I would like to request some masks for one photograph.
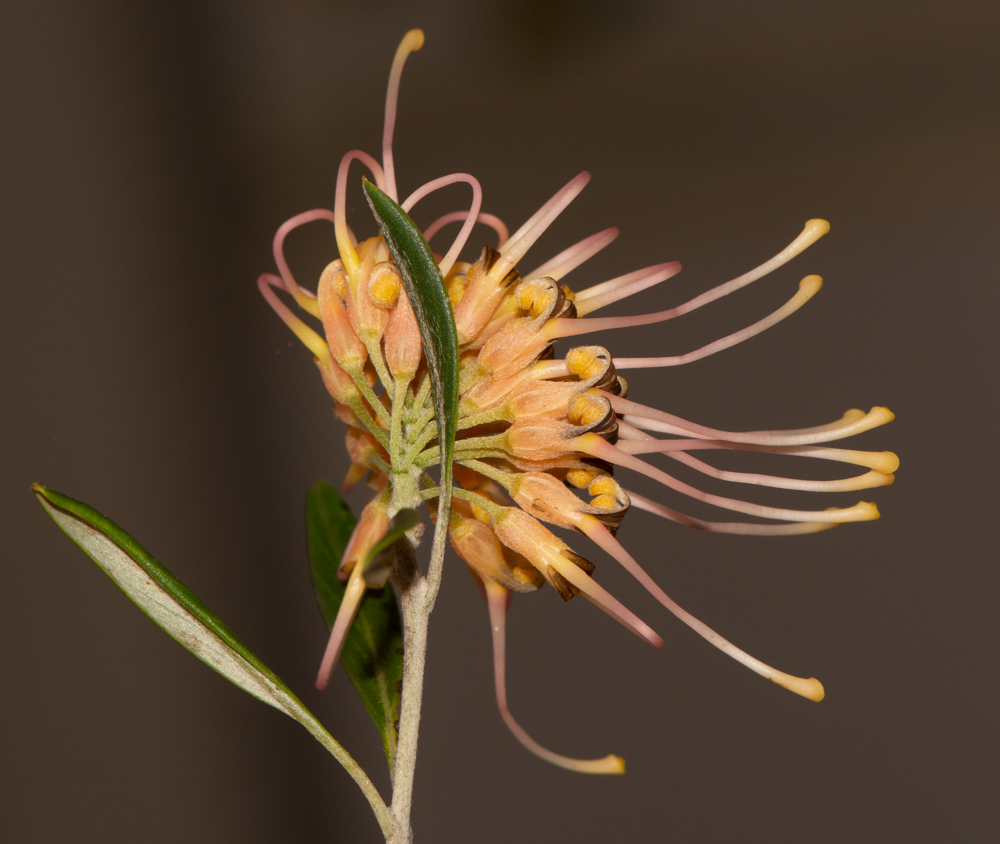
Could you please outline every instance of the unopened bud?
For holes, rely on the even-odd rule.
[[[374,267],[369,282],[369,296],[375,305],[382,308],[390,308],[397,304],[400,294],[402,281],[395,264],[391,262],[381,262]]]
[[[347,301],[347,311],[352,325],[357,335],[365,344],[370,346],[380,341],[384,333],[388,318],[388,311],[372,299],[371,284],[373,280],[378,280],[382,273],[376,271],[376,266],[387,260],[390,256],[381,237],[374,237],[359,244],[357,251],[359,259],[357,282],[354,295],[349,295]]]
[[[317,295],[326,338],[333,358],[343,367],[358,367],[367,359],[367,350],[356,334],[345,309],[339,288],[346,288],[346,278],[339,260],[327,266],[320,278]]]
[[[384,495],[379,495],[367,504],[363,510],[342,557],[339,572],[349,575],[359,561],[364,561],[371,550],[386,534],[389,523],[387,511],[388,501]]]
[[[542,472],[524,472],[516,475],[507,489],[514,500],[524,511],[537,518],[562,528],[575,528],[580,520],[581,509],[586,504],[579,498],[561,481],[552,475]]]
[[[545,417],[530,417],[513,423],[506,431],[507,451],[513,456],[526,460],[544,460],[577,450],[566,443],[581,432],[579,428],[558,420]]]
[[[521,592],[535,591],[542,583],[542,576],[533,569],[511,563],[504,554],[505,549],[491,528],[475,519],[453,512],[449,526],[449,537],[453,548],[469,567],[482,577],[497,583],[512,591]]]
[[[515,508],[505,508],[502,516],[495,518],[493,524],[497,538],[506,546],[527,559],[557,591],[565,601],[579,593],[579,589],[556,570],[570,564],[589,575],[594,569],[593,564],[574,552],[569,547],[538,521],[523,511]]]
[[[397,301],[391,313],[385,336],[385,358],[390,371],[395,378],[410,379],[415,373],[420,363],[422,355],[422,341],[418,324],[408,296],[404,293],[397,296]]]
[[[459,344],[466,345],[476,338],[480,332],[493,316],[497,306],[509,287],[518,280],[517,273],[513,271],[501,279],[491,278],[488,272],[499,256],[495,250],[485,247],[479,260],[468,270],[464,293],[454,310],[455,321]]]
[[[501,378],[522,371],[535,361],[548,345],[550,341],[543,336],[534,322],[514,322],[499,331],[486,342],[480,351],[478,360],[480,365],[495,378]]]

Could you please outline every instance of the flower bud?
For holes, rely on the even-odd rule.
[[[371,281],[381,282],[385,274],[381,271],[376,271],[376,265],[388,260],[390,256],[384,242],[381,237],[374,237],[360,244],[357,249],[359,264],[356,290],[351,294],[349,289],[347,300],[347,312],[351,323],[358,337],[369,347],[379,342],[384,334],[388,319],[388,311],[373,300],[371,294]]]
[[[402,287],[402,281],[395,264],[390,261],[384,261],[375,265],[372,271],[368,286],[370,299],[378,308],[393,308],[399,299]]]
[[[469,414],[490,410],[498,406],[513,392],[522,385],[532,382],[530,371],[522,371],[502,378],[492,379],[488,377],[462,391],[460,400],[467,409]]]
[[[390,315],[385,337],[385,356],[387,365],[392,375],[396,378],[411,379],[416,372],[422,357],[422,341],[418,324],[408,297],[404,292],[398,299]]]
[[[453,511],[449,527],[449,538],[456,553],[480,576],[497,583],[514,592],[529,592],[537,590],[543,581],[541,575],[529,566],[513,564],[507,559],[506,550],[490,527],[475,519]]]
[[[509,287],[519,279],[516,271],[512,271],[500,280],[490,279],[489,272],[500,254],[488,247],[484,247],[480,258],[467,272],[464,294],[454,310],[455,321],[459,344],[466,345],[473,340],[492,317],[497,306]]]
[[[520,459],[531,460],[545,460],[569,453],[577,450],[567,442],[583,432],[580,428],[555,419],[544,417],[528,417],[511,425],[505,433],[506,451]]]
[[[369,456],[377,455],[383,458],[387,456],[382,448],[372,437],[369,433],[360,428],[349,426],[344,437],[347,450],[352,462],[369,466]]]
[[[341,262],[337,260],[328,265],[320,277],[317,294],[320,311],[326,337],[333,358],[342,367],[349,368],[361,366],[367,357],[367,350],[354,331],[341,297],[341,291],[346,289],[346,277],[342,268]]]
[[[339,569],[340,574],[349,575],[359,561],[364,561],[370,551],[386,534],[389,522],[387,511],[388,499],[383,495],[379,495],[368,503],[362,512],[354,531],[345,549]]]
[[[502,378],[524,370],[537,359],[550,343],[538,330],[538,325],[533,321],[525,322],[515,321],[497,333],[486,342],[479,353],[478,363],[494,378]]]
[[[511,417],[515,420],[536,416],[547,416],[555,418],[566,418],[569,403],[580,390],[579,382],[567,381],[526,381],[513,390],[506,403]]]
[[[556,590],[565,601],[580,593],[579,589],[561,576],[554,566],[569,563],[576,566],[589,575],[594,571],[594,565],[581,556],[574,553],[568,546],[536,520],[523,511],[515,508],[505,508],[502,516],[495,519],[493,525],[496,536],[507,547],[526,558]]]
[[[524,511],[537,518],[562,528],[576,528],[581,516],[581,509],[586,506],[564,483],[552,475],[544,472],[525,472],[517,475],[508,489],[512,498]]]
[[[353,381],[335,360],[330,359],[325,362],[315,359],[323,381],[332,398],[342,406],[356,400],[359,395],[357,388]]]

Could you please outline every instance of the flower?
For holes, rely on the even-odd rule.
[[[562,282],[572,271],[617,238],[618,229],[598,231],[523,275],[518,266],[546,229],[587,184],[590,174],[581,172],[511,235],[501,220],[482,211],[481,184],[469,174],[452,174],[423,185],[401,203],[407,213],[426,195],[450,184],[467,183],[473,192],[469,209],[445,215],[423,229],[429,242],[448,224],[463,223],[445,255],[436,257],[453,309],[459,345],[460,393],[452,500],[448,526],[451,543],[487,599],[493,631],[496,696],[504,721],[530,751],[564,768],[597,773],[621,773],[624,765],[616,755],[594,760],[571,759],[543,748],[516,723],[506,703],[504,617],[513,593],[533,592],[547,582],[565,601],[581,594],[648,643],[661,648],[664,640],[594,580],[595,567],[542,523],[580,532],[624,567],[667,609],[715,646],[764,677],[816,702],[825,694],[818,680],[787,675],[748,655],[678,606],[621,545],[615,535],[631,506],[708,532],[779,536],[816,532],[849,522],[879,518],[874,503],[827,509],[783,509],[704,492],[639,457],[658,453],[705,475],[733,483],[817,492],[869,489],[890,484],[899,461],[894,454],[834,448],[825,445],[890,422],[888,409],[850,410],[835,422],[806,429],[735,432],[706,427],[630,399],[622,370],[687,364],[743,342],[797,311],[821,289],[821,278],[808,274],[785,305],[752,325],[687,354],[673,357],[617,358],[603,345],[577,346],[555,358],[555,341],[579,335],[666,322],[735,292],[790,261],[830,230],[825,220],[811,220],[788,246],[757,268],[668,310],[635,316],[606,318],[590,316],[612,303],[644,291],[681,271],[676,261],[643,268],[579,291]],[[349,586],[321,667],[318,686],[325,685],[365,588],[386,581],[358,564],[385,533],[393,512],[421,498],[433,502],[440,492],[426,472],[441,460],[419,325],[383,238],[355,242],[345,217],[348,168],[356,160],[366,166],[379,187],[397,201],[392,142],[400,77],[407,55],[423,45],[423,33],[414,29],[404,37],[391,68],[381,163],[357,149],[344,155],[338,173],[334,209],[302,213],[279,228],[273,244],[279,275],[263,274],[258,283],[266,299],[312,353],[339,417],[347,426],[346,441],[352,464],[344,485],[348,490],[366,476],[376,495],[364,512],[341,565]],[[868,470],[845,479],[818,481],[723,470],[695,456],[695,452],[735,450],[844,462]],[[291,229],[318,219],[334,223],[340,257],[323,271],[316,294],[300,289],[283,256],[283,240]],[[624,489],[613,475],[616,467],[642,474],[685,496],[758,521],[705,521]],[[497,247],[484,246],[475,263],[457,261],[476,224],[494,229]],[[294,314],[275,292],[286,291],[300,308],[323,323],[324,338]]]

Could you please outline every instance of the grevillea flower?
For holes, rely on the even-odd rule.
[[[614,227],[589,236],[525,273],[518,268],[546,229],[588,183],[590,175],[581,172],[511,234],[500,219],[483,211],[480,183],[469,174],[450,174],[416,189],[400,205],[408,212],[430,193],[456,183],[467,183],[473,195],[469,207],[432,221],[422,232],[429,243],[449,224],[463,224],[443,256],[435,254],[453,309],[459,345],[460,395],[449,533],[452,545],[487,599],[493,632],[497,700],[505,722],[527,749],[564,768],[597,773],[622,773],[624,764],[616,755],[594,760],[571,759],[542,748],[512,719],[505,695],[504,625],[511,594],[532,592],[547,583],[566,601],[580,594],[654,647],[663,647],[662,638],[597,583],[594,566],[545,525],[578,531],[625,568],[669,611],[726,654],[781,686],[817,702],[825,695],[820,681],[787,675],[748,655],[677,605],[615,538],[630,506],[709,532],[780,536],[808,533],[879,517],[875,505],[864,501],[848,508],[782,509],[711,494],[678,479],[643,457],[655,454],[731,484],[823,492],[867,489],[891,484],[898,462],[895,454],[834,448],[826,445],[890,422],[888,409],[850,410],[836,422],[803,429],[732,432],[700,425],[629,398],[622,370],[687,364],[743,342],[797,311],[821,289],[821,278],[808,274],[785,305],[752,325],[685,355],[621,359],[601,345],[581,345],[555,353],[557,340],[668,321],[738,291],[793,259],[830,229],[824,220],[810,220],[789,245],[755,269],[668,310],[628,317],[594,317],[602,307],[647,290],[681,271],[676,261],[643,268],[581,290],[573,290],[563,279],[618,236]],[[262,295],[312,353],[339,418],[347,425],[346,444],[352,463],[343,487],[349,489],[366,476],[376,495],[363,512],[340,566],[348,587],[316,683],[325,686],[365,588],[384,585],[389,572],[366,570],[368,551],[387,533],[397,485],[407,483],[433,505],[439,490],[426,471],[441,461],[430,386],[417,320],[383,237],[356,242],[345,215],[349,168],[355,160],[367,167],[379,188],[398,202],[392,143],[400,75],[408,54],[422,46],[423,34],[417,29],[406,34],[392,64],[385,115],[382,163],[360,150],[346,153],[338,171],[334,209],[300,213],[277,230],[273,245],[279,273],[259,277]],[[843,462],[867,470],[842,480],[819,481],[722,470],[694,455],[734,450]],[[283,241],[291,229],[317,219],[333,222],[339,255],[322,273],[315,295],[297,285],[283,254]],[[626,490],[613,475],[620,468],[650,477],[674,492],[756,521],[705,521]],[[485,245],[472,264],[457,260],[477,224],[492,229],[495,246]],[[324,337],[293,313],[275,291],[287,292],[301,310],[322,324]]]

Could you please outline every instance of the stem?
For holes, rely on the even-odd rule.
[[[345,370],[354,382],[356,387],[375,412],[379,420],[384,426],[388,427],[390,423],[390,418],[389,413],[379,399],[375,394],[365,378],[363,368],[355,366]]]
[[[400,708],[399,730],[393,777],[393,796],[391,810],[399,830],[402,842],[410,842],[412,838],[410,819],[425,666],[429,619],[429,610],[426,603],[427,580],[420,576],[412,552],[409,561],[398,560],[395,575],[396,584],[399,588],[404,642],[403,690]]]
[[[432,548],[431,559],[428,569],[427,579],[427,593],[425,597],[426,611],[428,617],[432,610],[439,590],[443,572],[443,564],[446,547],[445,542],[448,532],[448,525],[451,511],[450,503],[453,486],[450,478],[445,478],[439,494],[437,520]]]
[[[403,418],[405,410],[405,398],[410,379],[398,378],[395,383],[390,428],[390,444],[389,451],[391,465],[406,468],[403,459],[402,434]]]
[[[359,397],[347,405],[349,407],[368,432],[372,434],[381,445],[388,450],[389,442],[384,429],[379,427],[375,420],[368,411],[364,401]]]
[[[380,382],[387,391],[393,386],[394,380],[388,371],[382,351],[380,339],[376,339],[362,338],[369,352],[369,356]]]
[[[408,420],[411,424],[417,420],[423,413],[430,393],[431,383],[429,375],[425,375],[418,392],[414,397],[411,407],[413,414]],[[431,418],[433,418],[433,411],[431,411]]]
[[[493,452],[498,452],[498,456],[504,456],[505,433],[480,437],[471,437],[456,441],[456,445],[453,458],[456,463],[485,456],[492,456]],[[440,447],[436,446],[422,451],[413,463],[423,469],[441,461]]]
[[[422,577],[411,546],[405,545],[410,551],[399,555],[394,566],[394,579],[400,593],[404,646],[403,686],[393,781],[392,811],[404,843],[412,839],[410,821],[425,668],[429,621],[442,579],[450,505],[451,481],[446,477],[444,495],[448,497],[443,503],[439,501],[437,522],[427,578]]]

